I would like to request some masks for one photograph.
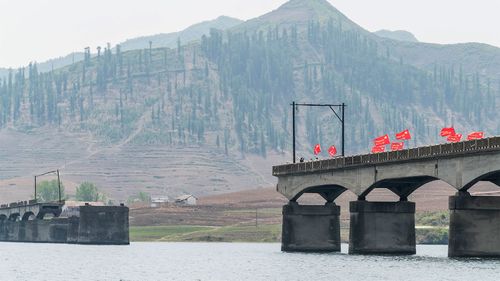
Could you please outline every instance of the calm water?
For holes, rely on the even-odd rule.
[[[417,246],[418,255],[409,257],[355,256],[346,255],[348,245],[343,245],[343,254],[313,254],[281,253],[279,244],[213,243],[134,243],[129,246],[94,246],[43,244],[0,243],[0,280],[288,280],[419,280],[500,280],[500,260],[462,259],[464,260],[447,259],[447,246]]]

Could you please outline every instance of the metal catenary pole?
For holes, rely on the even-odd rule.
[[[295,126],[296,128],[295,121],[295,115],[296,105],[295,101],[293,101],[292,106],[292,119],[293,127],[292,131],[293,145],[293,163],[296,163],[296,148],[295,131]]]
[[[58,186],[59,198],[59,202],[61,202],[61,186],[60,177],[59,170],[57,170]]]
[[[300,103],[296,103],[294,100],[291,105],[292,107],[292,131],[293,153],[293,163],[296,163],[296,115],[296,110],[299,106],[312,107],[329,107],[341,123],[342,130],[341,131],[341,153],[344,158],[345,154],[345,107],[348,106],[344,103],[340,104],[318,104]],[[339,109],[339,113],[333,108],[335,107]],[[340,112],[340,117],[339,115]]]
[[[57,175],[58,180],[59,198],[59,203],[61,200],[61,184],[60,179],[59,170],[54,170],[56,171],[52,171],[37,175],[34,176],[34,199],[37,200],[37,177],[46,176],[44,175],[52,174],[56,173]]]
[[[342,103],[342,117],[341,121],[342,125],[342,156],[345,157],[345,103]]]

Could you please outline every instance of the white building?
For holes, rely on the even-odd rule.
[[[197,203],[197,198],[192,195],[183,195],[181,196],[180,196],[175,199],[175,203],[179,205],[196,205]]]
[[[160,197],[152,197],[151,200],[151,208],[155,208],[160,207],[163,205],[167,204],[171,201],[170,200],[168,196],[162,196]]]

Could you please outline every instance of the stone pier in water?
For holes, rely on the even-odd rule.
[[[287,205],[283,206],[282,244],[282,250],[290,252],[298,251],[303,252],[333,252],[340,251],[341,240],[340,239],[340,207],[331,202],[323,206],[319,205],[300,205],[295,202],[291,202]]]
[[[453,196],[449,198],[450,219],[449,238],[449,257],[500,257],[500,197],[486,197],[464,196]]]
[[[355,201],[350,203],[350,229],[349,254],[397,254],[410,255],[416,253],[415,226],[415,203],[411,202],[379,202]]]

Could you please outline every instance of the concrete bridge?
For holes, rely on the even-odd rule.
[[[336,198],[346,191],[356,194],[359,200],[350,203],[351,220],[349,253],[374,253],[415,254],[415,224],[414,220],[415,204],[408,201],[408,196],[424,184],[437,180],[444,181],[457,189],[457,195],[450,198],[450,235],[449,256],[500,256],[500,197],[472,197],[467,191],[479,181],[489,181],[500,186],[500,136],[486,139],[423,147],[393,152],[353,156],[278,166],[273,167],[273,175],[278,177],[277,190],[291,201],[283,210],[283,236],[282,249],[286,251],[340,251],[339,207],[334,204]],[[368,202],[365,197],[376,188],[387,188],[401,198],[398,202]],[[327,203],[323,206],[300,206],[296,200],[305,193],[316,193],[322,196]]]
[[[50,214],[57,218],[61,214],[62,208],[64,201],[60,202],[44,203],[39,203],[35,200],[31,200],[27,201],[23,201],[0,205],[0,221],[8,220],[13,221],[19,220],[24,221],[35,219],[44,219],[45,215]]]

